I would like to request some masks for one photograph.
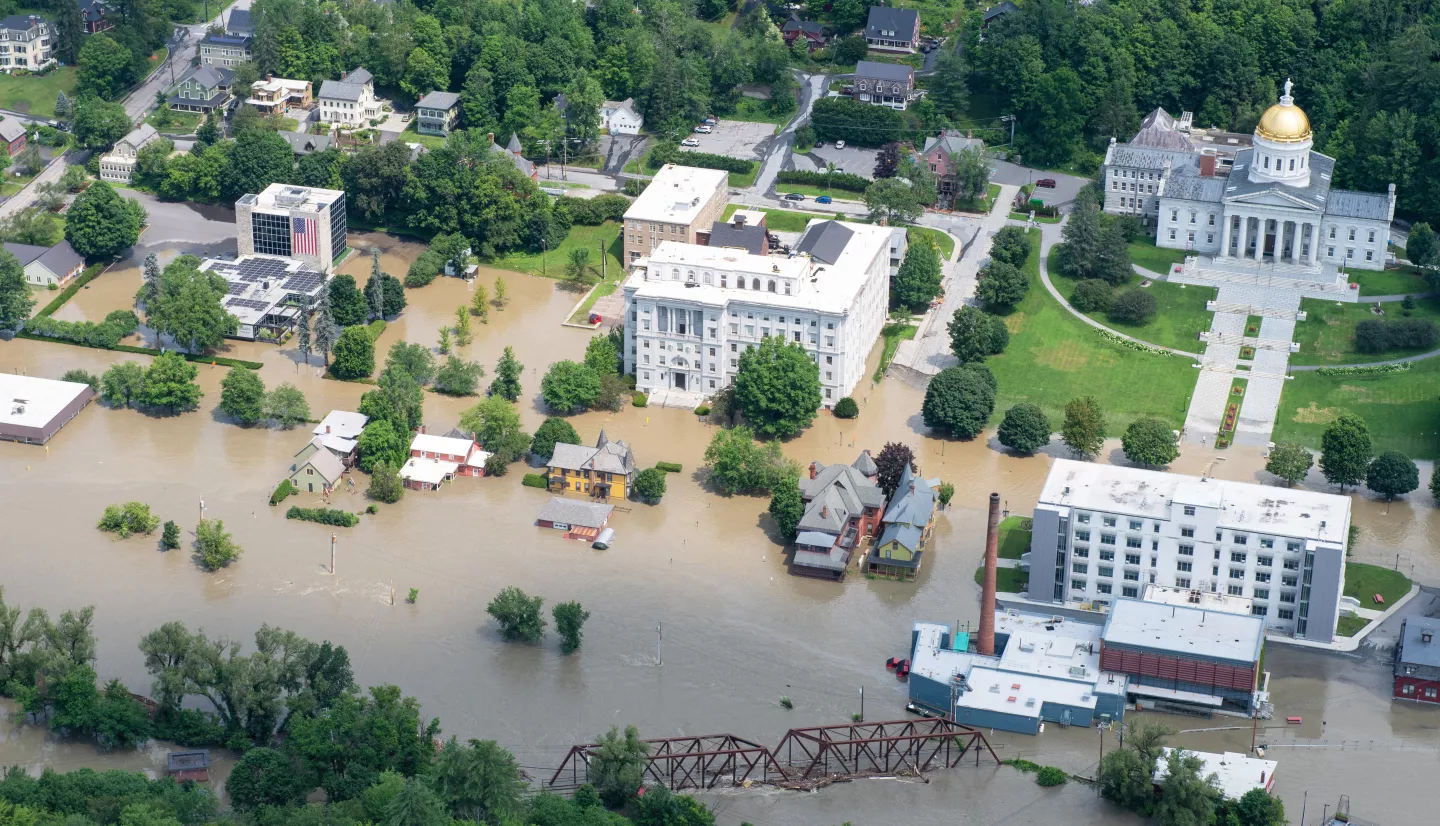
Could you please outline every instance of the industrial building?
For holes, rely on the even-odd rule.
[[[1184,749],[1183,753],[1199,758],[1202,764],[1199,774],[1201,778],[1214,778],[1213,786],[1227,800],[1238,800],[1252,790],[1259,789],[1269,793],[1273,787],[1275,771],[1278,766],[1278,761],[1250,757],[1244,754],[1228,752],[1218,754]],[[1155,785],[1159,786],[1168,774],[1169,757],[1176,749],[1162,746],[1152,779]]]
[[[294,258],[321,272],[330,273],[336,261],[343,259],[347,249],[347,210],[345,193],[341,191],[276,183],[269,186],[260,194],[245,194],[236,203],[237,241],[239,256],[260,255]]]
[[[55,380],[9,373],[0,373],[0,439],[33,444],[45,444],[67,423],[97,395],[88,384]]]
[[[237,318],[240,324],[232,337],[245,340],[275,339],[295,326],[301,315],[312,307],[328,283],[328,277],[298,260],[252,255],[246,255],[236,259],[206,259],[200,266],[199,270],[218,273],[228,282],[228,294],[223,302],[224,309]]]
[[[1118,598],[1139,598],[1142,587],[1151,584],[1250,599],[1250,611],[1272,631],[1326,644],[1332,640],[1339,619],[1351,503],[1345,496],[1059,459],[1054,463],[1034,511],[1031,549],[1022,562],[1029,566],[1029,599],[1105,607]]]
[[[1129,681],[1128,692],[1141,701],[1249,713],[1255,708],[1265,624],[1261,617],[1136,599],[1120,599],[1114,604],[1101,631],[1099,665],[1107,671],[1125,675]]]

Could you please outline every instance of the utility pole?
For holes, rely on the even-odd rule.
[[[603,239],[597,243],[599,243],[599,252],[602,265],[602,281],[607,279],[607,265],[604,240]]]
[[[859,722],[864,722],[864,687],[863,685],[859,687],[860,710],[859,717]]]
[[[333,576],[336,572],[336,548],[337,538],[335,533],[331,533],[331,538],[330,551],[331,549],[330,572]],[[393,600],[393,591],[392,593],[392,602]]]
[[[657,624],[657,665],[663,665],[663,660],[661,648],[663,640],[663,622]]]
[[[202,496],[199,500],[199,517],[202,522],[205,517],[205,504]]]

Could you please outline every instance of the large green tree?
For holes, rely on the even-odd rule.
[[[434,765],[433,782],[436,791],[448,807],[453,818],[481,823],[500,823],[517,815],[523,808],[523,796],[527,786],[514,756],[493,741],[472,739],[462,745],[452,736],[437,753]]]
[[[971,439],[982,432],[993,412],[995,401],[995,386],[993,377],[982,365],[968,364],[943,370],[931,380],[927,387],[922,408],[922,418],[926,426],[952,438]]]
[[[342,379],[354,379],[368,377],[374,370],[374,345],[369,330],[361,326],[345,327],[334,346],[334,361],[330,369],[335,376]]]
[[[1282,479],[1290,486],[1303,480],[1314,463],[1313,455],[1299,443],[1285,442],[1276,445],[1270,451],[1265,468],[1270,473]]]
[[[1319,464],[1321,472],[1330,483],[1340,485],[1342,492],[1346,486],[1360,485],[1364,480],[1372,455],[1372,444],[1365,421],[1356,415],[1347,413],[1341,415],[1328,425],[1322,437],[1322,448]]]
[[[265,385],[256,372],[248,369],[236,368],[230,371],[221,382],[221,397],[219,409],[242,425],[252,425],[264,418]]]
[[[501,396],[496,395],[479,402],[462,413],[459,422],[460,428],[475,434],[475,438],[485,450],[497,456],[505,463],[516,461],[525,455],[531,443],[531,436],[523,432],[519,415],[514,405]]]
[[[146,304],[147,323],[159,333],[170,336],[177,347],[196,353],[219,346],[227,335],[234,334],[238,328],[238,319],[224,309],[223,301],[228,294],[227,281],[218,273],[199,270],[199,259],[189,254],[179,256],[166,266],[160,278],[157,292]]]
[[[1373,491],[1385,497],[1387,501],[1415,490],[1419,487],[1419,473],[1415,463],[1406,455],[1398,451],[1387,451],[1375,457],[1369,464],[1366,474],[1366,486]]]
[[[557,417],[549,417],[537,428],[530,446],[531,455],[548,462],[553,454],[557,443],[579,444],[579,437],[574,427],[565,419]]]
[[[173,413],[194,409],[203,393],[195,381],[198,372],[196,367],[182,358],[178,353],[171,351],[156,357],[147,370],[138,401],[142,405],[153,408],[163,408]]]
[[[537,642],[543,639],[546,622],[542,613],[543,597],[530,597],[518,588],[512,586],[504,589],[491,600],[485,611],[499,624],[502,639],[509,641]]]
[[[798,525],[804,513],[804,506],[797,477],[783,476],[774,488],[768,510],[775,522],[780,535],[784,541],[792,541],[796,535]]]
[[[94,183],[76,197],[67,214],[65,237],[77,253],[90,260],[109,258],[134,245],[147,218],[145,209],[135,200],[121,197],[109,184],[102,181]]]
[[[760,434],[780,438],[792,436],[809,426],[822,402],[820,368],[798,344],[786,343],[783,336],[766,336],[759,345],[742,351],[734,383],[734,401],[748,425]]]
[[[246,129],[238,133],[229,152],[230,161],[225,184],[227,197],[237,198],[248,193],[259,193],[272,183],[289,181],[294,170],[294,151],[289,143],[275,132],[263,129]]]
[[[132,82],[130,51],[106,33],[98,33],[85,38],[83,46],[78,50],[76,91],[82,96],[88,94],[105,99],[112,98]]]
[[[1127,459],[1137,464],[1156,467],[1168,465],[1178,456],[1177,437],[1169,424],[1161,420],[1147,417],[1138,419],[1131,423],[1122,436],[1122,448]]]
[[[743,427],[723,428],[716,432],[703,455],[709,472],[708,482],[725,494],[744,493],[755,494],[772,492],[785,476],[798,476],[798,466],[791,460],[785,458],[777,441],[770,441],[763,444],[755,442],[753,431]]]
[[[15,256],[7,250],[0,249],[0,330],[17,331],[29,317],[36,302],[31,296],[30,290],[25,278],[24,270]]]
[[[943,277],[939,252],[928,238],[920,237],[910,243],[897,274],[891,281],[890,303],[893,307],[921,310],[940,294]]]
[[[520,379],[524,369],[522,364],[516,359],[512,347],[507,345],[504,349],[495,369],[495,377],[489,387],[489,392],[510,402],[514,402],[518,400],[522,389]]]
[[[562,360],[552,364],[541,382],[541,396],[550,408],[560,413],[569,414],[588,407],[599,397],[601,390],[599,374],[587,364],[566,360]]]
[[[1052,432],[1050,422],[1038,406],[1027,403],[1020,403],[1008,409],[997,431],[997,437],[1001,444],[1020,453],[1030,454],[1049,444]]]

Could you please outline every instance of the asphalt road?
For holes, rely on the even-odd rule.
[[[799,76],[798,103],[797,113],[784,128],[771,142],[762,161],[762,169],[750,191],[757,195],[762,195],[774,188],[776,177],[790,159],[796,129],[808,120],[815,101],[825,94],[828,88],[830,75],[806,75],[801,72]]]

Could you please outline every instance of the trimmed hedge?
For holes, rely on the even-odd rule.
[[[39,341],[45,341],[69,344],[143,355],[158,356],[163,353],[159,349],[119,344],[109,347],[102,347],[81,342],[34,334],[26,331],[15,333],[15,337]],[[177,353],[187,361],[198,364],[211,364],[233,368],[243,368],[258,371],[265,365],[259,362],[217,356],[195,355],[172,350]]]
[[[876,106],[844,98],[823,98],[814,104],[811,116],[811,124],[818,138],[826,141],[843,140],[858,146],[877,147],[901,139],[905,123],[904,116],[898,111],[882,106]]]
[[[342,510],[326,508],[301,508],[293,505],[286,513],[286,518],[314,522],[327,525],[345,527],[353,527],[359,522],[359,518],[356,514]]]
[[[648,163],[652,169],[658,169],[668,163],[677,163],[683,165],[746,174],[752,171],[756,165],[756,161],[708,153],[688,151],[681,151],[676,144],[658,144],[650,153]]]
[[[647,406],[648,402],[648,398],[646,394],[637,392],[632,397],[632,406],[639,408],[643,408]]]
[[[682,471],[682,465],[678,463],[665,462],[657,462],[656,467],[658,469],[670,473],[678,473]]]
[[[270,498],[270,505],[274,506],[295,492],[293,485],[289,479],[285,479],[275,489]]]
[[[694,414],[698,416],[707,416],[710,412],[710,407],[707,405],[701,404],[694,409]]]
[[[74,322],[59,321],[47,316],[38,316],[25,324],[26,330],[35,335],[101,349],[114,349],[121,339],[135,332],[139,325],[139,320],[133,312],[128,310],[116,310],[107,315],[105,321],[99,324],[90,321]]]
[[[94,264],[84,269],[80,275],[53,300],[38,312],[36,317],[48,317],[60,308],[82,288],[104,269],[102,264]]]
[[[377,319],[370,322],[366,326],[372,342],[377,341],[387,328],[387,322],[383,319]]]
[[[548,485],[544,474],[525,474],[522,479],[522,485],[533,488],[546,489]]]
[[[573,225],[597,226],[609,221],[621,222],[631,203],[630,199],[618,194],[604,194],[591,199],[584,199],[567,196],[556,197],[556,206],[563,206],[570,218]]]
[[[863,194],[872,182],[856,174],[841,172],[827,173],[815,171],[795,170],[780,171],[777,182],[827,187],[859,194]]]
[[[1362,353],[1378,353],[1393,349],[1427,349],[1433,347],[1440,338],[1440,331],[1432,320],[1423,318],[1403,319],[1384,321],[1376,319],[1363,320],[1356,325],[1355,332],[1356,351]]]

